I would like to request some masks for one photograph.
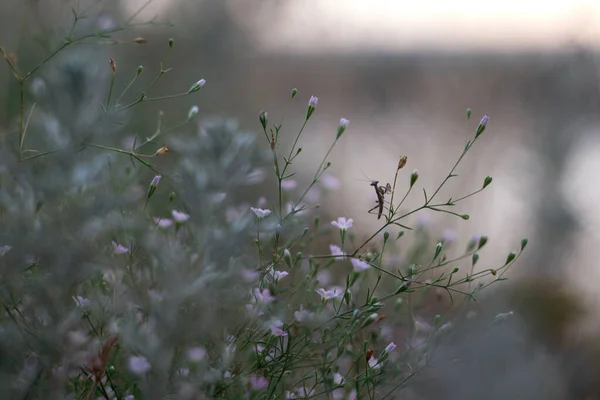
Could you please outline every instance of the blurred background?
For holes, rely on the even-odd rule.
[[[260,133],[258,112],[265,110],[272,121],[278,121],[286,110],[291,88],[299,89],[294,106],[289,108],[282,134],[288,146],[302,123],[311,94],[320,97],[317,110],[300,143],[304,150],[295,167],[300,188],[311,180],[314,170],[334,138],[342,116],[351,121],[348,129],[332,154],[330,174],[339,180],[340,188],[320,205],[332,217],[354,217],[357,234],[366,236],[380,225],[367,211],[376,200],[364,176],[385,182],[392,180],[399,157],[408,156],[401,184],[408,185],[409,172],[419,170],[418,190],[410,197],[406,206],[420,206],[421,186],[431,190],[438,186],[461,153],[467,135],[473,135],[480,119],[486,113],[490,118],[488,128],[458,170],[459,177],[452,180],[439,196],[445,200],[478,190],[487,174],[495,178],[488,190],[457,207],[470,215],[468,222],[438,214],[416,215],[408,224],[428,224],[442,236],[453,237],[463,246],[474,233],[491,237],[481,269],[500,265],[510,250],[518,250],[521,237],[530,237],[528,249],[495,301],[488,308],[530,310],[528,333],[531,328],[546,348],[542,358],[519,358],[519,377],[536,370],[541,383],[551,374],[539,373],[540,366],[552,364],[545,359],[547,350],[557,377],[569,379],[554,351],[564,345],[595,340],[600,326],[597,250],[600,247],[600,188],[595,179],[600,166],[600,93],[597,47],[600,45],[600,1],[552,0],[129,0],[79,1],[89,17],[81,21],[79,35],[134,22],[157,22],[114,33],[124,45],[70,46],[62,57],[81,59],[108,88],[109,57],[118,63],[117,87],[124,87],[141,64],[148,81],[159,70],[161,60],[174,69],[155,85],[156,94],[184,93],[192,83],[203,77],[209,83],[196,96],[145,104],[135,110],[125,133],[153,132],[159,109],[171,123],[184,119],[190,106],[198,105],[200,119],[214,116],[236,117],[242,129]],[[17,56],[24,71],[33,68],[63,41],[73,19],[72,9],[78,2],[65,0],[4,1],[0,3],[0,45]],[[18,87],[6,64],[0,67],[0,124],[7,129],[2,133],[14,139],[17,129]],[[35,95],[49,79],[53,60],[41,71],[42,79],[30,81],[26,93]],[[517,398],[565,398],[567,389],[552,389],[555,397],[537,397],[532,394]],[[176,40],[172,54],[168,56],[168,38]],[[468,391],[455,398],[481,398]],[[144,45],[130,43],[139,36],[148,40]],[[498,346],[498,353],[507,353],[512,345]],[[498,380],[497,371],[489,372],[492,382]],[[474,112],[469,122],[465,112],[468,107]],[[512,394],[499,391],[498,398]]]

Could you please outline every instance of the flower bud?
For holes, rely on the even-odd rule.
[[[267,113],[265,111],[261,111],[261,112],[259,115],[259,119],[263,128],[263,130],[266,130],[268,119]]]
[[[484,235],[480,237],[477,249],[481,249],[487,242],[488,241],[488,237]]]
[[[528,239],[527,238],[523,238],[521,241],[521,251],[523,251],[526,246],[528,242]]]
[[[506,265],[513,261],[516,257],[516,253],[512,252],[510,252],[507,257],[505,264]]]
[[[433,260],[437,259],[437,258],[441,252],[443,245],[441,242],[439,243],[437,243],[434,254]]]
[[[468,120],[469,120],[471,116],[472,110],[469,108],[468,107],[466,111],[467,119]]]
[[[486,128],[489,118],[487,115],[484,115],[481,120],[478,126],[476,133],[476,138],[483,133]]]
[[[295,88],[293,88],[291,92],[291,98],[293,99],[296,95],[298,92],[299,91]]]
[[[198,106],[194,105],[195,106],[192,106],[188,112],[188,120],[190,120],[197,115],[199,110]]]
[[[139,76],[143,71],[144,67],[141,65],[137,67],[137,76]]]
[[[414,170],[411,174],[410,181],[410,187],[412,188],[413,184],[414,185],[417,180],[419,176],[418,170]]]
[[[398,163],[397,170],[399,170],[403,168],[406,165],[407,161],[407,156],[402,156],[399,161]]]
[[[174,45],[174,39],[170,38],[168,42],[169,48],[172,48]]]
[[[469,220],[470,216],[468,214],[464,214],[460,216],[463,220]]]
[[[139,38],[134,39],[134,43],[139,44],[146,44],[147,42],[147,40],[146,39],[142,37],[137,37]]]
[[[315,96],[311,96],[311,97],[309,100],[306,118],[307,121],[311,116],[315,110],[318,103],[318,97]]]
[[[344,118],[341,118],[340,121],[337,132],[336,140],[337,138],[338,140],[346,129],[350,121]]]
[[[475,265],[477,262],[479,258],[479,255],[476,251],[474,254],[473,252],[472,259],[472,266],[476,266]]]
[[[372,313],[364,320],[361,326],[361,328],[363,328],[371,324],[376,321],[379,316],[377,313]]]
[[[488,176],[484,179],[484,183],[482,189],[486,187],[490,184],[492,183],[492,177]]]
[[[193,84],[190,88],[187,93],[192,93],[197,91],[205,85],[206,81],[205,79],[200,79],[200,80]]]

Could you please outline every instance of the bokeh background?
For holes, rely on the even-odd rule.
[[[152,133],[160,109],[172,123],[184,119],[191,104],[199,106],[199,117],[236,117],[242,129],[261,133],[257,114],[264,109],[274,121],[283,116],[292,87],[299,91],[295,104],[288,112],[282,136],[292,138],[301,125],[309,96],[319,96],[318,109],[302,139],[303,154],[295,165],[300,187],[310,181],[317,164],[333,139],[341,116],[352,122],[332,156],[331,174],[340,180],[340,188],[320,205],[333,218],[351,216],[364,236],[377,227],[377,220],[366,212],[375,198],[364,178],[392,181],[399,156],[409,156],[402,183],[406,185],[411,170],[419,169],[419,187],[434,188],[444,178],[483,114],[490,115],[488,129],[459,169],[459,174],[442,193],[443,198],[478,190],[486,174],[495,178],[488,190],[459,206],[472,217],[467,221],[436,214],[416,215],[411,224],[428,224],[435,231],[464,243],[474,234],[487,234],[491,239],[482,268],[501,264],[509,250],[517,250],[521,237],[530,237],[529,247],[507,283],[483,307],[500,310],[521,309],[529,317],[516,329],[530,332],[543,349],[540,357],[518,355],[506,362],[516,369],[500,377],[493,359],[510,353],[512,343],[494,341],[473,345],[498,351],[485,355],[491,370],[469,371],[472,376],[478,373],[483,392],[460,392],[443,398],[476,398],[483,393],[495,398],[572,398],[564,394],[583,364],[594,363],[595,358],[565,364],[563,354],[574,354],[573,345],[587,357],[600,328],[597,251],[600,246],[600,187],[596,179],[600,163],[600,91],[597,49],[600,42],[600,2],[568,0],[443,1],[359,0],[170,0],[80,1],[82,7],[90,7],[89,18],[80,22],[81,33],[123,24],[134,14],[136,22],[156,21],[114,35],[123,45],[71,46],[62,56],[87,65],[99,82],[89,84],[102,91],[108,87],[109,57],[118,62],[117,87],[123,88],[141,64],[150,78],[168,54],[168,38],[174,38],[176,44],[165,66],[174,68],[156,86],[156,93],[181,93],[201,77],[209,81],[197,96],[145,104],[132,113],[128,131]],[[0,45],[16,54],[24,69],[33,67],[61,42],[72,21],[75,1],[57,0],[1,1],[0,6]],[[5,63],[0,68],[0,124],[6,137],[16,137],[17,85]],[[547,387],[554,378],[563,385],[539,397],[539,391],[508,393],[490,383],[501,379],[528,387]],[[420,206],[421,194],[416,191],[407,205]],[[28,94],[41,90],[33,79],[27,89]],[[137,36],[147,39],[146,45],[130,44]],[[591,388],[595,377],[575,386]],[[97,107],[96,103],[82,101],[82,107]],[[465,109],[473,110],[471,121],[467,121]]]

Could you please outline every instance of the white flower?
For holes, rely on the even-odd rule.
[[[194,362],[198,362],[204,359],[205,355],[206,355],[206,351],[204,348],[200,347],[194,347],[187,350],[187,357],[190,361]]]
[[[338,385],[342,384],[343,380],[344,380],[342,375],[338,373],[334,373],[333,375],[333,379],[334,383]]]
[[[4,246],[0,246],[0,256],[4,256],[9,251],[12,249],[12,246],[8,245],[2,245]]]
[[[273,335],[282,337],[287,336],[288,336],[287,332],[282,329],[284,323],[277,319],[273,319],[271,322],[269,327]]]
[[[332,175],[328,174],[324,174],[320,179],[320,181],[322,185],[325,189],[332,190],[336,190],[340,188],[341,186],[340,180],[335,177]]]
[[[251,207],[251,209],[259,219],[261,219],[271,214],[271,210],[258,208]]]
[[[341,117],[339,125],[344,128],[348,128],[347,127],[350,121],[348,119],[342,118]]]
[[[327,300],[340,297],[343,295],[343,291],[339,288],[335,287],[329,290],[328,290],[321,288],[315,290],[322,298],[323,300]]]
[[[150,363],[148,361],[145,357],[141,356],[130,356],[128,364],[129,370],[135,374],[139,375],[143,375],[150,371],[151,367]]]
[[[281,188],[284,190],[292,190],[296,188],[297,186],[297,181],[296,181],[292,179],[286,179],[281,182]]]
[[[373,357],[368,361],[368,363],[369,367],[374,368],[380,368],[381,366],[381,364],[379,364],[379,360],[377,358]]]
[[[294,319],[299,322],[305,321],[307,319],[311,316],[311,313],[307,310],[303,309],[303,307],[304,306],[300,305],[300,310],[295,312],[294,313]]]
[[[309,98],[309,106],[314,107],[316,107],[318,103],[318,97],[314,96],[311,96],[310,100]]]
[[[270,291],[266,288],[261,291],[260,289],[256,288],[255,287],[254,292],[255,297],[258,302],[267,303],[273,302],[275,299],[272,295],[271,297]]]
[[[274,280],[279,281],[279,280],[284,278],[289,275],[289,273],[285,271],[283,271],[273,270],[271,274],[273,276]]]
[[[163,228],[167,228],[173,225],[173,220],[166,218],[156,218],[155,216],[154,220],[155,224],[159,227]]]
[[[171,213],[173,218],[176,222],[181,223],[187,221],[190,217],[190,215],[186,213],[175,210],[171,210],[173,211]]]
[[[353,224],[353,218],[347,219],[344,217],[339,217],[336,221],[332,221],[331,224],[335,227],[341,230],[345,230],[351,228]]]
[[[198,106],[194,105],[195,106],[192,106],[188,112],[188,119],[192,119],[194,116],[198,114],[199,110]]]
[[[350,260],[353,266],[353,270],[357,272],[361,272],[371,267],[370,266],[367,262],[354,258],[353,258]]]
[[[345,254],[339,246],[333,244],[329,246],[331,254],[334,256],[342,256],[339,258],[343,259],[345,258]]]
[[[200,79],[200,80],[193,84],[188,91],[188,93],[191,93],[197,91],[201,88],[206,84],[206,80],[204,79]]]
[[[397,346],[394,342],[390,342],[387,346],[386,345],[385,352],[390,353],[394,350],[395,350]]]
[[[73,299],[78,306],[82,308],[88,308],[92,303],[91,301],[81,296],[74,296]]]
[[[113,249],[116,254],[124,254],[129,252],[129,249],[126,247],[116,243],[117,242],[112,241],[112,245]]]

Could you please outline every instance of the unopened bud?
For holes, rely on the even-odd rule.
[[[198,106],[194,105],[195,106],[192,106],[188,112],[188,119],[190,120],[197,115],[199,110]]]
[[[440,242],[441,243],[437,243],[434,254],[433,260],[437,259],[437,258],[441,252],[442,248],[443,248],[443,244]]]
[[[141,64],[140,66],[137,67],[137,74],[138,76],[143,72],[144,68]]]
[[[492,177],[488,176],[484,179],[483,189],[484,188],[488,186],[488,185],[492,183]]]
[[[344,118],[341,118],[340,121],[337,132],[336,140],[337,138],[338,140],[346,129],[350,121]]]
[[[510,252],[507,257],[505,264],[506,265],[513,261],[516,257],[516,253],[512,252]]]
[[[527,238],[523,238],[521,241],[521,251],[523,251],[526,246],[528,242],[528,239]]]
[[[311,116],[315,110],[318,103],[318,97],[315,96],[311,96],[311,97],[309,100],[306,118],[307,121]]]
[[[477,262],[479,258],[479,255],[476,251],[474,254],[473,252],[472,259],[472,266],[474,266]]]
[[[472,110],[469,108],[467,108],[466,112],[467,120],[469,120],[471,116]]]
[[[193,84],[188,91],[188,95],[190,93],[192,93],[197,91],[205,85],[206,81],[205,79],[200,79],[200,80]]]
[[[484,115],[481,120],[477,128],[476,134],[476,138],[477,137],[483,133],[486,128],[489,118],[487,115]]]
[[[417,180],[419,176],[418,170],[414,170],[411,174],[410,181],[410,187],[412,188],[413,184],[414,185]]]
[[[488,241],[488,237],[484,235],[479,238],[479,241],[477,249],[481,249],[487,242]]]
[[[470,217],[468,214],[464,214],[459,216],[464,220],[468,220]]]
[[[134,39],[134,43],[139,44],[146,44],[147,42],[147,40],[146,39],[142,37],[137,37],[139,38]]]
[[[176,196],[175,192],[170,192],[169,197],[169,201],[170,203],[174,201],[172,200],[174,200]]]
[[[266,130],[267,125],[268,121],[268,117],[266,112],[265,111],[261,111],[261,112],[259,115],[259,119],[263,128],[263,130]]]
[[[170,38],[168,42],[169,48],[172,48],[174,44],[174,39]]]
[[[291,92],[291,98],[293,99],[296,95],[298,91],[296,88],[293,88]]]
[[[407,161],[407,156],[402,156],[399,161],[398,163],[397,170],[399,170],[403,168],[406,165]]]
[[[155,153],[154,156],[158,156],[163,155],[169,152],[170,150],[166,147],[168,146],[164,145],[158,149]]]

